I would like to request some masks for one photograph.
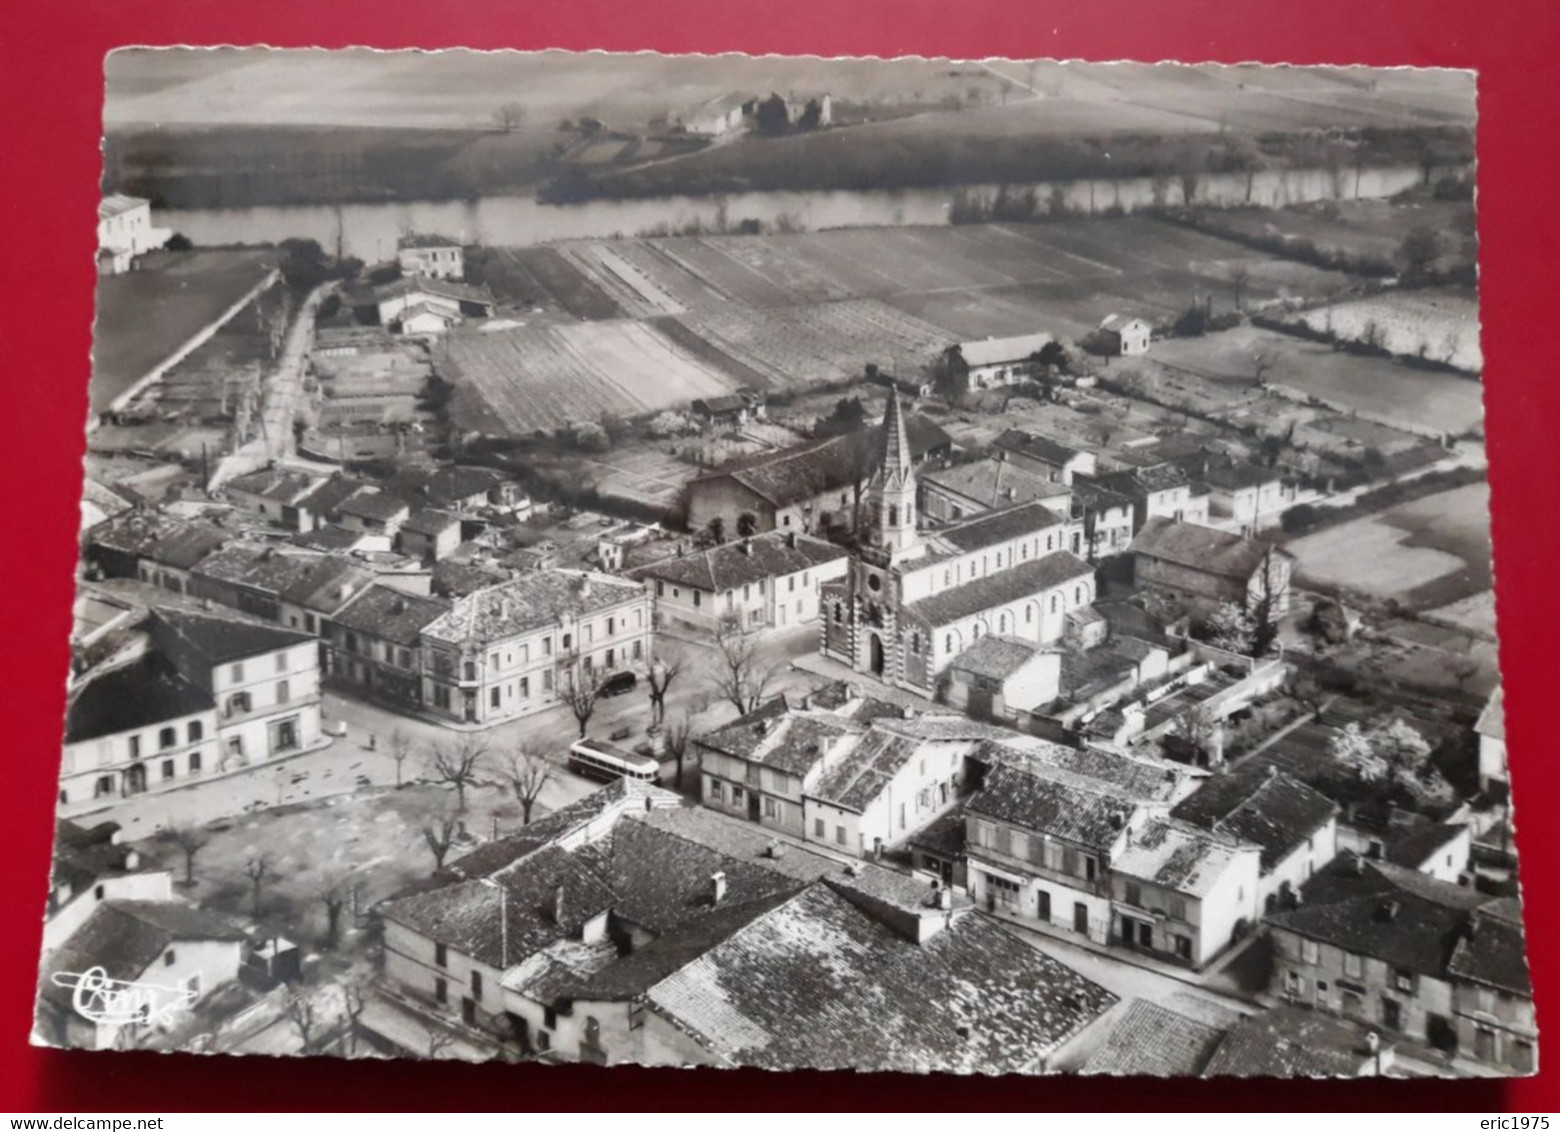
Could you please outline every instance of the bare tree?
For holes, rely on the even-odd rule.
[[[680,789],[683,781],[685,760],[690,733],[690,725],[688,717],[685,713],[678,721],[664,725],[663,737],[667,751],[674,757],[676,765],[674,785]]]
[[[684,668],[686,661],[682,654],[670,649],[662,649],[649,668],[647,681],[652,708],[652,724],[664,723],[666,697],[671,684]]]
[[[252,909],[253,918],[258,921],[261,915],[261,910],[264,882],[270,874],[267,859],[263,854],[249,858],[244,867],[244,874],[248,879],[251,887]]]
[[[302,1054],[307,1055],[314,1052],[314,1043],[321,1020],[311,997],[299,987],[293,987],[288,990],[283,1003],[283,1014],[300,1039]]]
[[[389,739],[389,749],[396,768],[396,788],[400,789],[403,784],[403,765],[411,753],[412,747],[411,738],[398,726],[392,730]]]
[[[1219,754],[1220,724],[1213,714],[1205,705],[1199,704],[1186,709],[1176,720],[1175,727],[1176,733],[1206,761],[1211,763],[1217,759]]]
[[[564,668],[563,678],[560,682],[560,693],[578,723],[579,738],[585,738],[589,721],[595,712],[600,692],[600,680],[595,669],[577,664]]]
[[[439,1058],[440,1053],[454,1043],[454,1036],[446,1028],[431,1020],[425,1020],[422,1024],[427,1040],[426,1060],[435,1060]]]
[[[459,825],[459,819],[454,813],[441,818],[437,823],[423,826],[421,831],[427,845],[435,860],[435,871],[442,870],[449,851],[454,841]]]
[[[177,825],[171,831],[173,841],[184,856],[185,874],[182,883],[184,887],[193,887],[195,883],[194,872],[194,863],[197,853],[209,842],[209,834],[197,827],[190,825]]]
[[[530,824],[534,806],[543,788],[552,777],[552,768],[543,758],[523,747],[510,755],[506,764],[506,774],[522,811],[522,821],[526,826]]]
[[[362,976],[346,979],[340,985],[343,1014],[346,1020],[345,1034],[348,1056],[356,1056],[359,1030],[359,1021],[366,1007],[368,999],[366,981]]]
[[[457,813],[464,813],[466,808],[466,793],[488,752],[486,737],[476,733],[464,733],[454,743],[433,745],[430,751],[433,769],[438,782],[454,785],[457,795]]]
[[[765,665],[759,646],[758,638],[727,629],[718,635],[713,686],[723,699],[733,704],[739,714],[746,715],[762,704],[777,674],[775,669]]]
[[[326,917],[326,934],[322,945],[325,950],[332,950],[339,946],[341,917],[351,893],[351,886],[349,880],[341,874],[331,874],[323,879],[318,890],[318,895],[324,906]]]
[[[492,117],[496,125],[505,132],[513,132],[519,129],[526,119],[526,110],[519,102],[511,101],[499,106],[493,113]]]

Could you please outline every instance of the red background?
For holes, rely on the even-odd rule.
[[[1509,741],[1523,822],[1519,837],[1540,1026],[1549,1027],[1560,977],[1560,840],[1546,810],[1560,777],[1542,738],[1560,599],[1552,564],[1560,560],[1560,483],[1554,454],[1560,427],[1552,281],[1560,230],[1549,194],[1560,128],[1552,71],[1560,54],[1560,7],[1551,0],[1182,0],[1093,0],[1063,4],[999,0],[662,0],[616,5],[604,0],[352,2],[347,1],[57,0],[7,5],[0,82],[6,163],[0,419],[0,538],[4,545],[0,622],[5,628],[7,743],[0,755],[6,797],[6,899],[0,903],[0,1109],[74,1111],[309,1109],[792,1108],[1063,1109],[1067,1108],[1560,1110],[1560,1066],[1527,1081],[1289,1083],[1049,1081],[707,1071],[687,1072],[274,1060],[36,1050],[26,1046],[45,886],[65,675],[92,309],[103,53],[120,44],[247,44],[402,47],[446,46],[893,55],[897,54],[1453,66],[1479,69],[1479,180],[1486,396]],[[1540,1062],[1560,1060],[1543,1042]]]

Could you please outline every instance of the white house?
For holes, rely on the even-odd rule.
[[[458,241],[444,236],[431,234],[413,234],[402,237],[398,242],[397,260],[403,275],[422,275],[431,278],[461,280],[464,276],[464,249]]]
[[[101,200],[98,210],[98,263],[101,274],[118,274],[130,270],[135,258],[149,251],[161,248],[173,234],[171,230],[151,226],[150,201],[119,194],[112,194]]]
[[[1503,706],[1503,687],[1497,686],[1476,724],[1475,730],[1479,737],[1479,773],[1481,790],[1488,794],[1509,789],[1509,780]]]
[[[1140,317],[1118,322],[1112,315],[1100,325],[1100,333],[1109,349],[1114,353],[1124,356],[1142,355],[1148,352],[1152,334],[1150,325]]]
[[[955,350],[966,368],[970,389],[981,389],[1014,384],[1025,379],[1029,360],[1045,346],[1054,340],[1047,332],[1001,338],[989,338],[961,343],[950,350],[950,360]]]
[[[44,921],[43,949],[46,953],[62,945],[105,900],[172,901],[172,873],[153,866],[134,849],[121,843],[119,824],[109,821],[88,828],[63,818],[57,822],[48,901]]]

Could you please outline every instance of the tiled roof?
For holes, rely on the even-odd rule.
[[[319,477],[278,467],[263,469],[227,480],[223,487],[230,492],[236,491],[290,504],[308,495],[320,482]]]
[[[292,544],[303,549],[323,551],[345,551],[354,549],[365,537],[364,533],[332,525],[327,525],[308,532],[298,534],[290,540]]]
[[[100,967],[109,979],[135,982],[170,945],[181,942],[215,942],[239,944],[246,938],[242,932],[214,914],[180,902],[125,901],[111,900],[99,904],[88,918],[48,960],[42,981],[43,995],[54,1002],[70,1003],[73,991],[54,983],[52,976],[57,973],[79,974]]]
[[[434,537],[461,523],[459,516],[449,512],[431,509],[415,510],[401,526],[401,530]]]
[[[397,496],[375,487],[365,487],[340,503],[335,509],[336,514],[387,522],[410,510],[409,504]]]
[[[432,469],[407,469],[394,476],[387,484],[387,489],[411,502],[437,508],[451,508],[469,498],[486,493],[512,481],[510,477],[494,469],[454,465],[447,465]]]
[[[451,611],[425,628],[426,637],[449,643],[491,642],[558,623],[564,613],[580,619],[646,597],[640,583],[592,572],[561,569],[523,573],[514,578],[456,600]]]
[[[1119,1020],[1115,1022],[1103,1044],[1090,1056],[1082,1072],[1087,1075],[1174,1077],[1193,1077],[1201,1075],[1225,1034],[1223,1029],[1191,1018],[1147,1000],[1133,999]]]
[[[494,305],[494,297],[487,289],[455,281],[439,279],[419,275],[399,279],[376,289],[374,293],[376,302],[381,302],[407,295],[426,294],[462,302],[480,303],[489,306]]]
[[[1456,945],[1448,964],[1448,972],[1456,977],[1487,985],[1523,997],[1532,996],[1532,986],[1526,954],[1524,931],[1520,922],[1512,923],[1500,916],[1489,914],[1482,908],[1475,913],[1469,930]]]
[[[93,528],[90,538],[91,544],[150,559],[161,564],[181,569],[191,568],[231,537],[220,529],[207,524],[180,520],[152,511],[136,510]]]
[[[1090,788],[1080,783],[1066,783],[1006,765],[996,765],[989,772],[983,789],[969,800],[967,811],[1099,850],[1109,849],[1119,838],[1140,803],[1115,796],[1102,782]]]
[[[981,637],[962,652],[949,664],[952,670],[997,680],[1006,680],[1043,651],[1039,646],[1021,640],[993,635]]]
[[[560,939],[578,938],[585,923],[613,907],[612,890],[593,872],[581,851],[570,852],[556,846],[546,846],[523,858],[523,867],[503,869],[486,879],[467,880],[395,899],[381,906],[385,919],[404,925],[487,966],[505,969]]]
[[[897,773],[914,758],[926,750],[926,742],[909,737],[897,736],[875,728],[859,738],[849,750],[825,769],[809,795],[845,809],[861,812],[882,793]]]
[[[716,473],[707,479],[731,478],[777,506],[786,506],[827,492],[850,488],[860,480],[867,480],[876,465],[878,430],[868,429],[803,446],[758,459],[745,467]],[[920,460],[930,451],[952,444],[948,434],[933,422],[912,414],[905,419],[906,434],[912,460]]]
[[[334,615],[333,621],[343,628],[407,647],[417,646],[423,629],[449,611],[451,604],[446,600],[409,594],[388,586],[373,584],[362,590],[360,594]]]
[[[632,578],[648,578],[717,593],[747,584],[797,573],[848,557],[848,552],[842,547],[811,536],[774,532],[688,554],[664,558],[629,571]]]
[[[649,1004],[725,1063],[782,1070],[804,1067],[866,1071],[1021,1072],[1041,1069],[1048,1054],[1115,1003],[1115,997],[983,917],[968,914],[918,947],[825,885],[816,884],[757,919],[650,989]]]
[[[122,194],[109,194],[102,199],[98,207],[98,215],[100,220],[108,219],[140,207],[149,207],[150,201],[146,199],[134,197]]]
[[[185,643],[214,665],[236,661],[315,641],[310,635],[254,622],[219,616],[168,609],[153,610],[154,623]]]
[[[994,447],[1020,453],[1042,462],[1060,467],[1080,454],[1081,450],[1046,437],[1017,429],[1009,429],[998,436],[993,443]]]
[[[206,557],[191,571],[196,576],[246,587],[266,593],[278,595],[307,577],[317,562],[313,557],[288,554],[271,545],[232,544]]]
[[[1145,498],[1150,494],[1186,487],[1191,489],[1190,494],[1194,496],[1206,494],[1206,489],[1199,490],[1195,480],[1185,469],[1174,463],[1165,462],[1098,476],[1098,482],[1107,489],[1136,499]]]
[[[1121,798],[1147,802],[1165,802],[1177,793],[1189,772],[1185,766],[1164,760],[1145,758],[1095,746],[1077,748],[1027,737],[1022,745],[1001,741],[981,745],[975,756],[988,765],[1006,765],[1087,789],[1103,789]]]
[[[1431,822],[1390,842],[1385,846],[1384,855],[1387,862],[1408,868],[1419,869],[1448,845],[1467,833],[1468,825],[1461,823],[1445,823]]]
[[[1188,457],[1184,466],[1189,474],[1211,487],[1227,491],[1235,491],[1277,482],[1282,478],[1276,470],[1267,469],[1246,461],[1221,460],[1200,456]]]
[[[1206,1077],[1234,1076],[1309,1077],[1358,1076],[1372,1057],[1367,1051],[1367,1032],[1363,1027],[1319,1012],[1295,1007],[1279,1007],[1242,1018],[1219,1044],[1202,1075]]]
[[[1343,853],[1303,888],[1304,905],[1269,917],[1271,926],[1380,960],[1398,969],[1444,979],[1457,944],[1465,938],[1473,910],[1489,899],[1469,889],[1378,862],[1364,862],[1357,873],[1353,853]]]
[[[947,543],[957,551],[965,553],[979,550],[1060,526],[1063,520],[1041,502],[1032,501],[982,513],[937,529],[931,536],[933,540]]]
[[[370,486],[367,482],[350,477],[338,475],[328,479],[302,500],[298,501],[298,506],[316,515],[331,516],[335,514],[339,505],[365,487]]]
[[[173,672],[161,658],[147,656],[122,667],[110,670],[90,679],[73,693],[67,707],[64,742],[73,744],[187,717],[214,708],[212,695]]]
[[[1067,485],[1012,462],[989,458],[919,473],[922,480],[969,499],[984,507],[992,508],[1012,503],[1022,503],[1068,495],[1072,489]]]
[[[282,600],[315,612],[329,614],[336,612],[351,598],[371,584],[375,574],[350,559],[338,557],[322,557],[311,566],[308,571],[285,587],[280,594]]]
[[[1037,595],[1066,583],[1093,577],[1093,568],[1070,552],[1058,551],[970,581],[956,587],[906,605],[903,613],[930,627],[936,628],[1025,597]]]
[[[1194,826],[1155,818],[1134,833],[1122,851],[1112,862],[1112,869],[1122,874],[1167,889],[1198,897],[1206,895],[1248,849],[1255,856],[1256,847],[1211,834]]]
[[[798,777],[803,777],[828,760],[830,749],[854,744],[865,729],[862,725],[823,713],[807,713],[795,712],[773,719],[761,716],[755,722],[752,715],[700,739],[701,745]]]
[[[1261,865],[1264,874],[1272,870],[1337,815],[1339,807],[1332,800],[1287,774],[1258,772],[1214,776],[1172,810],[1175,818],[1262,846]]]
[[[1265,555],[1271,550],[1275,558],[1292,558],[1289,552],[1261,541],[1186,522],[1179,522],[1163,517],[1153,517],[1146,522],[1131,544],[1130,551],[1134,554],[1168,562],[1211,575],[1245,581],[1261,567]]]
[[[958,348],[965,362],[972,367],[1026,361],[1043,347],[1053,341],[1052,336],[1046,332],[1000,338],[988,338],[960,343]]]
[[[438,234],[418,234],[414,233],[401,236],[398,240],[397,245],[398,249],[431,248],[459,248],[463,246],[460,240]]]

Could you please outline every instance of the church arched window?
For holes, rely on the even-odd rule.
[[[1053,593],[1051,597],[1050,604],[1051,613],[1054,614],[1058,612],[1059,602],[1059,597],[1057,594]]]
[[[836,601],[834,604],[834,619],[836,623],[843,623],[843,603]]]
[[[899,506],[891,504],[888,509],[888,526],[897,526],[899,523]]]
[[[1008,614],[1005,612],[1000,615],[999,632],[1004,633],[1008,632]]]
[[[1078,585],[1075,589],[1075,604],[1082,604],[1084,600],[1084,591],[1082,585]]]

